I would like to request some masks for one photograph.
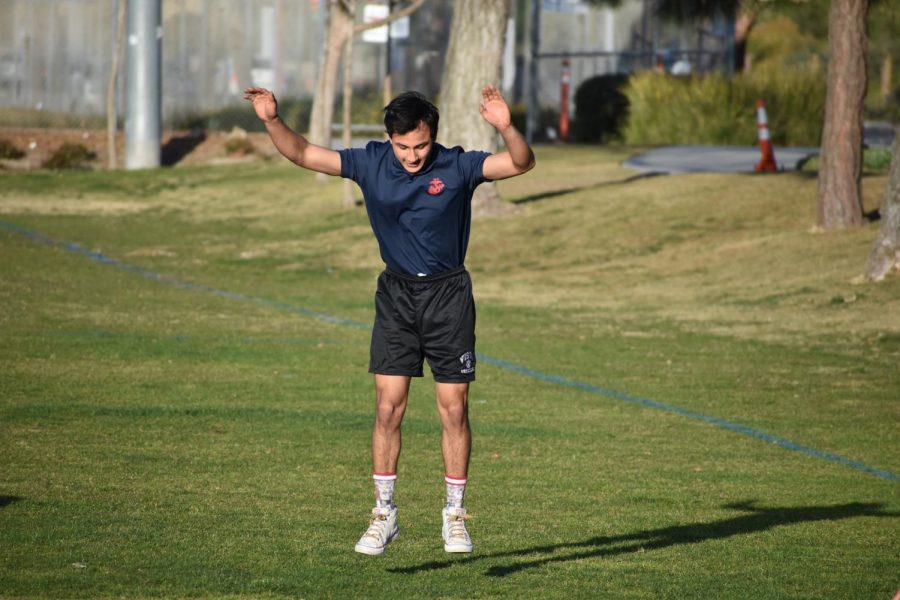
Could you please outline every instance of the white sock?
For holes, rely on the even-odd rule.
[[[395,483],[397,477],[396,473],[374,473],[373,478],[375,486],[375,499],[377,508],[394,508],[393,498]]]
[[[445,475],[447,505],[447,508],[462,508],[463,506],[464,496],[467,478],[457,478]]]

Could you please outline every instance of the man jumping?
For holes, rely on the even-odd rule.
[[[376,505],[372,511],[370,525],[354,548],[358,552],[377,556],[398,535],[397,510],[393,500],[401,442],[401,425],[407,404],[411,378],[423,376],[423,361],[427,359],[435,381],[437,405],[442,425],[442,444],[447,500],[442,513],[442,535],[446,552],[472,552],[473,545],[465,525],[464,491],[467,481],[471,442],[468,414],[468,384],[475,379],[475,310],[470,277],[464,266],[471,224],[471,202],[475,188],[483,182],[517,176],[533,168],[535,159],[531,148],[511,122],[509,107],[495,86],[486,86],[482,92],[481,115],[501,135],[507,150],[496,154],[444,147],[436,143],[439,117],[437,109],[421,94],[409,91],[398,96],[384,109],[384,124],[389,141],[367,143],[366,147],[337,151],[313,144],[289,128],[278,115],[276,99],[270,90],[251,86],[245,92],[279,152],[300,167],[354,180],[362,189],[368,216],[386,267],[377,280],[369,372],[374,374],[376,409],[372,438],[372,455]]]

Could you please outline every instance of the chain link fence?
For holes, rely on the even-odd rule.
[[[166,121],[180,115],[214,109],[240,102],[243,88],[252,84],[275,89],[280,97],[309,97],[313,95],[327,24],[327,0],[165,0],[162,4],[163,64],[163,111]],[[79,114],[101,114],[105,111],[107,78],[114,54],[116,17],[120,0],[3,0],[0,4],[0,105]],[[423,34],[414,45],[408,40],[394,41],[392,63],[400,66],[399,76],[429,93],[437,94],[446,38],[438,33],[449,24],[449,1],[428,2],[414,17]],[[379,87],[385,70],[385,45],[359,42],[354,61],[354,87],[362,91]]]
[[[163,121],[240,103],[246,85],[258,85],[274,89],[281,99],[313,96],[326,31],[328,0],[164,0],[162,4],[163,64]],[[0,106],[21,107],[76,114],[104,114],[108,73],[113,57],[119,0],[1,0],[0,5]],[[572,90],[591,76],[659,67],[670,70],[680,61],[698,72],[728,68],[729,30],[719,22],[690,28],[665,26],[648,17],[645,0],[626,0],[618,9],[592,8],[577,0],[543,0],[537,88],[541,106],[559,107],[563,56],[570,57]],[[452,0],[429,0],[411,18],[408,37],[393,40],[390,55],[395,90],[415,88],[430,96],[438,96],[452,13]],[[529,22],[531,0],[513,0],[515,43],[509,47],[504,86],[513,102],[527,101],[526,63],[530,59]],[[356,92],[377,91],[386,72],[386,45],[357,40],[353,73]],[[119,77],[120,112],[124,78]],[[359,2],[358,20],[362,20],[364,2]]]

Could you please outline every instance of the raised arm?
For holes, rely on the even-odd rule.
[[[483,172],[484,176],[491,180],[503,179],[522,174],[533,168],[535,164],[535,159],[532,149],[519,131],[512,125],[509,107],[497,88],[489,85],[482,90],[482,103],[480,107],[480,111],[484,119],[496,129],[503,139],[507,150],[490,156],[484,161]]]
[[[341,175],[341,158],[339,153],[331,149],[310,143],[306,138],[290,129],[278,115],[277,102],[272,92],[266,89],[258,87],[250,87],[245,90],[245,99],[251,102],[258,117],[262,120],[273,143],[282,155],[301,167],[330,175]]]

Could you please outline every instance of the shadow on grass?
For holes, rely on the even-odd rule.
[[[15,496],[0,495],[0,508],[2,508],[21,500],[23,498]]]
[[[734,536],[761,532],[780,526],[807,522],[832,521],[856,517],[899,517],[900,513],[885,512],[882,504],[853,503],[830,506],[816,506],[785,508],[756,508],[751,500],[723,506],[728,509],[748,513],[714,522],[674,526],[615,536],[599,536],[576,542],[537,546],[493,554],[473,555],[463,558],[428,562],[408,567],[387,569],[393,573],[410,574],[441,569],[455,565],[493,559],[538,556],[530,560],[489,567],[484,574],[495,577],[504,577],[522,571],[555,563],[650,551],[681,545],[694,544],[709,540],[727,539]]]
[[[607,181],[591,185],[553,190],[527,196],[510,201],[514,204],[523,204],[545,200],[575,192],[586,190],[603,188],[609,186],[625,184],[644,179],[663,175],[667,174],[663,172],[648,172],[631,176],[623,179],[611,181]]]

